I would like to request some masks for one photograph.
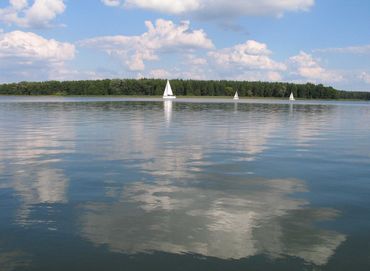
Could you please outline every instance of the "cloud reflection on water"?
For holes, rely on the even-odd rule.
[[[242,104],[204,104],[190,105],[170,101],[162,103],[104,104],[103,113],[101,106],[76,105],[78,113],[84,116],[84,120],[78,119],[74,127],[64,115],[69,111],[64,109],[60,115],[42,116],[41,123],[36,121],[38,112],[23,123],[12,138],[7,138],[9,145],[4,145],[0,148],[1,160],[12,166],[0,168],[4,174],[10,176],[7,186],[13,189],[21,203],[17,211],[17,223],[24,225],[35,223],[48,224],[52,222],[33,217],[31,212],[36,205],[47,204],[58,210],[57,204],[68,203],[70,178],[67,172],[56,165],[63,160],[65,155],[75,151],[91,159],[82,173],[86,174],[95,165],[118,161],[120,165],[109,181],[103,179],[110,173],[108,169],[101,167],[102,171],[95,181],[104,183],[103,188],[107,198],[95,198],[90,190],[98,190],[99,186],[86,178],[81,179],[85,184],[86,191],[77,191],[84,196],[80,227],[82,235],[96,245],[106,245],[113,251],[130,254],[157,251],[180,254],[191,253],[223,259],[240,259],[262,254],[275,258],[290,256],[299,258],[309,263],[319,265],[325,264],[345,238],[344,234],[319,228],[315,222],[327,219],[335,219],[338,214],[334,209],[311,208],[309,202],[298,197],[297,193],[308,191],[304,182],[296,179],[266,179],[248,176],[251,161],[258,163],[258,158],[269,150],[280,136],[289,136],[292,144],[310,144],[323,130],[328,113],[326,107],[310,115],[310,106],[307,114],[292,108],[293,126],[287,122],[285,106],[273,106]]]
[[[75,136],[74,130],[68,124],[68,117],[64,112],[63,108],[55,107],[49,105],[40,108],[30,105],[14,104],[15,108],[9,112],[17,115],[18,122],[13,122],[11,118],[4,117],[4,123],[3,130],[0,130],[0,139],[2,143],[0,147],[1,163],[7,166],[2,169],[4,176],[10,176],[5,178],[2,184],[3,188],[9,188],[13,189],[18,197],[20,204],[15,214],[17,223],[22,225],[39,224],[49,224],[53,221],[36,219],[30,217],[32,210],[39,204],[47,204],[66,203],[68,199],[67,191],[68,193],[69,180],[62,169],[57,167],[57,163],[62,161],[62,156],[69,153],[73,152],[75,146],[72,140]],[[52,110],[46,111],[51,106]],[[48,112],[47,116],[44,111]]]
[[[240,259],[262,254],[275,258],[290,256],[300,258],[309,264],[324,265],[346,237],[340,233],[319,228],[315,222],[337,218],[338,213],[335,209],[311,208],[309,202],[297,197],[295,193],[308,192],[304,182],[296,179],[279,179],[245,178],[245,174],[233,175],[233,162],[246,163],[253,160],[261,153],[267,150],[270,138],[278,136],[284,124],[285,111],[264,112],[263,106],[251,109],[243,107],[242,114],[229,116],[227,111],[217,111],[217,105],[208,105],[208,112],[203,114],[203,105],[193,105],[191,111],[184,105],[170,101],[163,104],[165,125],[175,130],[161,130],[148,124],[144,116],[132,123],[126,123],[125,136],[134,140],[124,146],[123,158],[130,152],[134,168],[152,178],[151,182],[137,181],[118,189],[119,193],[111,193],[117,201],[112,203],[94,202],[87,203],[82,210],[81,225],[81,234],[96,245],[107,245],[112,251],[131,254],[158,251],[179,254],[188,253],[223,259]],[[300,138],[298,144],[309,141],[323,128],[322,121],[313,122],[321,112],[316,112],[300,120],[292,131],[297,132]],[[207,159],[212,157],[214,149],[241,155],[219,165]],[[174,107],[179,107],[179,113],[174,118],[172,111]],[[208,135],[207,140],[196,135]],[[168,131],[172,132],[172,139],[167,136]],[[218,118],[223,118],[227,123],[220,122]],[[242,109],[234,106],[234,112]],[[288,107],[291,113],[295,109]]]
[[[215,183],[206,188],[187,184],[177,185],[171,182],[159,181],[152,183],[137,182],[127,186],[118,201],[114,203],[90,203],[85,205],[82,217],[81,231],[83,236],[98,245],[108,245],[112,251],[130,254],[157,251],[180,254],[189,253],[224,259],[240,259],[262,254],[275,258],[287,256],[298,257],[309,263],[319,265],[325,264],[340,244],[345,240],[345,236],[339,233],[318,228],[314,225],[317,221],[336,218],[337,214],[335,210],[322,208],[312,209],[307,201],[291,196],[296,193],[306,191],[305,183],[296,179],[276,180],[257,179],[241,181],[225,175],[228,185]]]

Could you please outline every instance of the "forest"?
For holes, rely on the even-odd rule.
[[[233,96],[236,90],[241,97],[266,97],[287,98],[292,91],[296,98],[303,99],[353,99],[370,100],[370,92],[358,92],[337,90],[332,87],[319,84],[314,84],[310,83],[302,84],[280,82],[242,81],[188,80],[177,79],[170,82],[176,96]],[[24,82],[4,84],[0,84],[0,95],[58,95],[62,96],[75,95],[122,95],[145,96],[161,96],[167,80],[157,79],[106,79],[104,80],[57,81],[33,82]]]

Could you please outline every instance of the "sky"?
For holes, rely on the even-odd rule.
[[[27,81],[97,79],[110,78],[174,78],[212,80],[253,80],[325,84],[339,89],[357,91],[370,91],[370,1],[364,0],[177,0],[0,0],[0,83]]]

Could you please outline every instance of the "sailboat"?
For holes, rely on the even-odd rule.
[[[177,97],[173,95],[173,92],[169,81],[168,79],[166,85],[163,95],[163,99],[174,99]]]
[[[233,98],[235,100],[239,100],[238,92],[236,90],[236,92]]]
[[[292,91],[289,98],[289,101],[295,101],[295,99]]]

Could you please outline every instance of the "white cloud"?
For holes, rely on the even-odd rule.
[[[75,49],[74,45],[67,43],[62,43],[57,41],[53,39],[48,40],[31,32],[13,31],[14,32],[4,33],[0,34],[0,58],[2,59],[11,58],[33,60],[46,60],[52,62],[62,62],[66,60],[74,59]]]
[[[254,16],[265,15],[282,16],[285,12],[294,11],[307,11],[315,4],[315,0],[286,0],[282,1],[270,0],[261,0],[257,1],[253,0],[236,0],[232,1],[224,0],[125,0],[103,0],[104,4],[112,6],[113,1],[115,6],[123,5],[129,8],[139,8],[157,11],[159,12],[173,14],[184,14],[189,15],[189,13],[204,18],[225,18],[250,15]]]
[[[167,71],[161,78],[177,78],[192,79],[207,80],[211,79],[218,80],[220,79],[262,81],[280,81],[283,77],[282,72],[286,71],[286,65],[272,60],[269,56],[272,54],[265,44],[254,41],[248,41],[243,44],[239,44],[229,48],[219,49],[211,49],[204,57],[198,52],[194,51],[190,54],[179,56],[184,59],[171,66],[171,71]],[[149,76],[153,75],[149,72]]]
[[[118,0],[101,0],[101,2],[108,6],[118,6],[120,5],[120,1]]]
[[[45,79],[44,76],[63,68],[66,61],[71,60],[75,57],[75,47],[73,44],[60,42],[53,39],[46,39],[31,32],[13,31],[14,32],[0,33],[0,81],[7,81],[11,78],[16,78],[16,80]]]
[[[102,50],[110,55],[120,59],[123,64],[130,70],[135,71],[143,71],[145,68],[145,62],[148,61],[158,60],[161,53],[177,51],[190,51],[196,49],[210,49],[214,47],[213,43],[206,35],[203,30],[191,30],[189,21],[184,21],[177,25],[170,21],[158,19],[154,25],[149,21],[145,21],[148,31],[139,36],[112,36],[98,37],[81,41],[79,44],[84,47],[96,48]]]
[[[270,58],[271,52],[267,47],[267,45],[253,40],[249,40],[242,44],[238,44],[232,47],[219,50],[216,50],[209,52],[209,56],[220,68],[227,69],[236,68],[240,70],[265,70],[282,71],[286,69],[285,64],[281,63],[275,61]]]
[[[359,79],[368,84],[370,84],[370,74],[366,72],[362,72],[359,76]]]
[[[298,75],[302,79],[311,81],[316,83],[319,82],[337,82],[343,80],[343,76],[334,71],[328,70],[324,68],[320,65],[319,60],[315,59],[311,55],[302,51],[297,55],[289,58],[289,63],[291,66],[293,76],[294,75]]]
[[[28,0],[9,0],[9,6],[4,8],[0,9],[0,22],[2,22],[10,25],[14,24],[23,27],[48,27],[52,21],[56,18],[56,16],[64,12],[66,7],[63,0],[34,0],[31,5]]]
[[[189,22],[184,22],[178,26],[169,21],[158,20],[154,26],[151,22],[145,22],[149,30],[140,36],[119,36],[99,37],[78,42],[80,46],[98,49],[119,60],[131,71],[138,72],[133,77],[177,78],[196,79],[224,79],[247,80],[280,81],[283,77],[283,72],[287,70],[287,64],[275,61],[271,57],[272,53],[265,44],[253,40],[249,40],[242,44],[238,44],[232,47],[221,49],[215,49],[211,41],[202,30],[189,31]],[[148,66],[146,62],[156,60],[154,69],[152,63]],[[171,66],[170,71],[167,64]]]
[[[162,12],[167,13],[176,14],[193,11],[199,9],[201,5],[199,0],[126,0],[124,4],[128,7],[136,7],[140,8],[153,10]]]
[[[117,59],[130,71],[134,72],[131,76],[135,78],[149,77],[162,78],[211,79],[263,80],[270,81],[279,81],[282,77],[281,72],[286,70],[286,65],[271,59],[271,53],[266,44],[251,40],[233,47],[217,50],[202,30],[190,30],[189,22],[183,22],[177,26],[173,22],[160,19],[154,25],[150,22],[146,22],[148,31],[139,36],[114,36],[98,37],[78,42],[81,47],[87,47],[100,50]]]

